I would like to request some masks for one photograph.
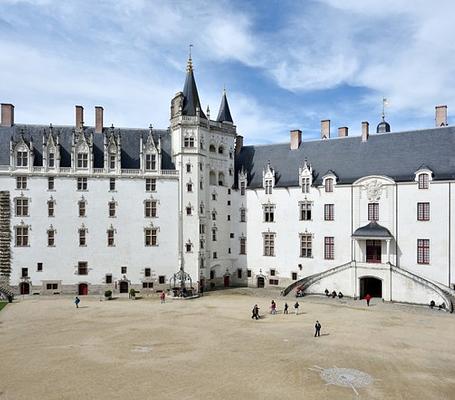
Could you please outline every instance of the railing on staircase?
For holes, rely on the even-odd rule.
[[[284,289],[281,293],[282,296],[285,296],[294,289],[298,287],[302,290],[304,290],[316,282],[326,277],[342,271],[351,267],[352,261],[346,263],[312,275],[310,275],[300,280],[293,283]]]
[[[447,310],[452,313],[454,310],[455,296],[450,292],[455,292],[451,289],[441,284],[418,275],[411,272],[407,270],[397,266],[391,263],[388,263],[391,268],[393,272],[397,273],[425,286],[429,287],[442,297],[447,306]]]

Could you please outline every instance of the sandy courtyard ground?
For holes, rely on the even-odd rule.
[[[211,293],[198,300],[159,302],[158,298],[137,300],[120,299],[100,302],[95,296],[82,298],[81,309],[76,309],[71,298],[29,298],[7,306],[0,314],[0,400],[43,399],[291,399],[455,399],[455,315],[423,308],[378,303],[375,299],[369,309],[363,302],[344,301],[315,297],[300,299],[302,315],[282,315],[283,301],[277,293],[246,289],[234,289]],[[278,302],[279,314],[271,316],[268,312],[262,320],[254,321],[250,318],[252,306],[257,303],[263,313],[267,311],[273,295]],[[350,386],[328,385],[322,376],[341,372],[338,382],[365,383],[356,388],[358,396]],[[322,338],[313,338],[313,328],[316,318],[322,323]],[[357,370],[369,375],[360,375],[342,368]],[[295,299],[288,297],[288,303],[293,306]]]

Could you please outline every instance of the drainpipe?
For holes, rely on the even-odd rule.
[[[451,182],[449,182],[449,190],[448,197],[449,205],[448,218],[449,222],[448,243],[448,286],[450,289],[451,279]]]

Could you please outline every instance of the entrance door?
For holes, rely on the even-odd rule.
[[[30,294],[30,287],[29,283],[25,282],[21,282],[19,286],[21,296],[22,295],[26,295]]]
[[[257,287],[260,288],[264,288],[265,284],[265,281],[263,277],[258,277],[257,280]]]
[[[230,286],[230,277],[231,276],[227,275],[225,276],[224,277],[224,286],[225,288]]]
[[[381,251],[382,249],[380,240],[367,240],[366,243],[366,262],[369,263],[381,263]]]
[[[78,287],[78,295],[88,295],[88,285],[85,283],[80,283]]]
[[[372,277],[365,277],[360,279],[360,298],[362,299],[368,294],[372,297],[377,297],[382,298],[382,281],[379,279]]]
[[[128,282],[126,281],[121,281],[119,287],[119,289],[120,293],[128,293]]]

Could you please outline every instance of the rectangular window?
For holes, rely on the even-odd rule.
[[[420,264],[429,264],[430,262],[430,240],[428,239],[418,239],[417,242],[417,263]]]
[[[115,246],[115,242],[114,237],[115,237],[115,233],[114,229],[108,229],[107,232],[107,246],[111,247]]]
[[[252,270],[251,269],[247,269],[247,277],[250,278],[252,277]]]
[[[191,172],[191,164],[187,163],[189,164],[186,164],[186,172],[189,173]]]
[[[192,215],[192,208],[191,206],[187,206],[186,209],[186,215],[188,216]]]
[[[54,217],[55,215],[55,206],[54,208],[55,202],[53,201],[49,201],[47,202],[48,206],[48,217]]]
[[[212,211],[212,220],[214,220],[215,222],[216,218],[216,211]]]
[[[86,191],[87,189],[87,178],[85,177],[78,177],[77,180],[77,190],[80,191]]]
[[[20,167],[24,167],[28,166],[28,153],[25,151],[18,151],[17,154],[17,160],[16,166]]]
[[[242,269],[237,269],[237,277],[238,279],[242,279]]]
[[[303,257],[308,258],[312,257],[312,235],[310,234],[301,234],[300,237],[300,257]]]
[[[269,284],[272,285],[277,285],[279,284],[279,280],[277,279],[269,279]]]
[[[309,193],[310,191],[310,178],[306,177],[305,177],[303,178],[302,179],[302,193]]]
[[[268,179],[266,180],[265,181],[265,194],[272,194],[272,180]]]
[[[324,240],[324,258],[328,260],[330,260],[334,259],[334,237],[325,237]]]
[[[334,219],[334,204],[325,204],[324,207],[324,220],[327,221],[333,221]]]
[[[265,222],[274,222],[274,217],[275,205],[263,205],[264,221]]]
[[[300,220],[305,221],[310,221],[312,218],[312,203],[308,201],[304,201],[299,203],[300,209]]]
[[[78,275],[88,275],[88,267],[87,262],[78,262]]]
[[[78,153],[77,156],[77,168],[88,168],[88,153]]]
[[[241,208],[240,211],[240,222],[246,222],[246,210],[245,208]]]
[[[42,262],[38,262],[37,265],[37,272],[42,272],[43,270],[43,264]]]
[[[291,279],[295,281],[296,280],[298,279],[298,276],[296,272],[292,272],[291,275]]]
[[[246,238],[242,238],[244,237],[240,238],[240,254],[242,255],[246,255]]]
[[[190,148],[194,147],[194,138],[192,137],[185,137],[184,140],[184,147]]]
[[[192,245],[190,242],[185,244],[186,252],[188,253],[192,252]]]
[[[28,227],[26,226],[19,226],[15,228],[16,234],[16,246],[19,247],[25,247],[29,245],[28,231]]]
[[[245,194],[246,183],[245,181],[241,181],[243,182],[240,182],[240,193],[243,197]]]
[[[145,169],[148,170],[156,170],[156,154],[146,154],[146,162]]]
[[[275,251],[274,253],[275,245],[275,234],[273,233],[264,233],[263,236],[263,246],[264,256],[275,256]]]
[[[54,190],[55,188],[55,178],[53,177],[48,177],[48,190]]]
[[[193,187],[192,183],[187,183],[187,192],[191,192],[193,191]]]
[[[227,202],[227,206],[230,206],[231,205],[231,201],[229,199]]]
[[[109,157],[109,169],[114,170],[116,167],[116,155],[112,154]]]
[[[110,178],[109,183],[109,191],[115,191],[116,189],[116,179],[114,178]]]
[[[121,274],[127,274],[127,267],[125,266],[121,266]]]
[[[152,289],[153,287],[153,282],[143,282],[142,285],[143,289]]]
[[[331,178],[327,178],[325,181],[325,192],[333,192],[333,179]]]
[[[112,201],[108,203],[108,216],[111,217],[115,217],[116,215],[116,203],[113,201]]]
[[[85,217],[86,215],[86,202],[81,200],[81,201],[78,202],[79,216],[80,217]]]
[[[86,230],[82,228],[78,230],[79,236],[79,246],[86,246]]]
[[[16,177],[16,189],[27,189],[27,177],[23,176],[20,176]]]
[[[28,276],[28,268],[22,268],[21,271],[21,277],[23,278],[27,278]]]
[[[429,202],[426,202],[422,203],[417,203],[417,220],[420,221],[429,221],[430,219],[430,204]]]
[[[205,234],[205,224],[200,224],[199,227],[199,233],[201,234]]]
[[[58,283],[47,283],[46,286],[46,290],[58,290]]]
[[[216,229],[212,229],[212,241],[217,241],[217,235],[216,231],[217,233]]]
[[[368,220],[371,221],[378,221],[379,219],[379,203],[369,203],[368,206]]]
[[[16,198],[16,216],[20,217],[24,217],[28,216],[29,208],[29,203],[28,198]]]
[[[423,173],[418,176],[418,188],[421,189],[428,189],[429,187],[429,176],[427,173]]]
[[[164,275],[160,275],[158,278],[158,283],[161,284],[165,284],[166,277]]]
[[[149,268],[145,268],[144,272],[144,276],[146,277],[150,277],[151,275],[151,269]]]
[[[49,153],[48,158],[48,167],[53,168],[55,165],[55,153],[51,153],[53,152]]]
[[[217,259],[217,252],[213,252],[213,259]]]
[[[55,231],[51,229],[47,231],[47,237],[48,247],[52,247],[55,246]]]
[[[153,218],[157,216],[157,201],[155,200],[146,200],[144,204],[144,214],[146,218]]]
[[[155,192],[156,190],[156,178],[146,178],[146,191],[149,192]]]
[[[270,276],[276,276],[276,270],[274,269],[270,269]]]
[[[105,283],[108,284],[112,284],[112,275],[110,274],[106,274],[105,277]]]
[[[146,228],[145,231],[145,246],[156,246],[157,244],[157,228]]]

